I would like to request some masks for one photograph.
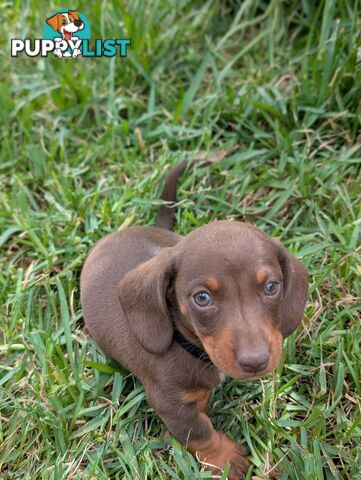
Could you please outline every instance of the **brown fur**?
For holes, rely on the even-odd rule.
[[[199,228],[184,237],[157,227],[131,227],[101,239],[88,255],[81,276],[81,298],[86,326],[102,350],[130,370],[144,385],[148,400],[172,433],[195,455],[217,473],[231,461],[230,480],[239,479],[248,466],[245,449],[215,430],[204,411],[211,391],[219,384],[224,374],[243,380],[258,378],[274,370],[278,365],[282,350],[282,339],[293,331],[302,319],[307,289],[307,274],[302,264],[279,243],[249,224],[227,221],[220,221]],[[213,363],[207,363],[194,357],[173,340],[175,327],[190,341],[207,352]],[[213,296],[213,303],[205,309],[197,306],[193,297],[197,292],[206,290]],[[276,296],[268,297],[263,290],[264,284],[270,280],[279,282],[280,288]],[[165,212],[165,224],[170,222],[169,212]]]

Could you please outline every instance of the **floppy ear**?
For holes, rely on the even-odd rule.
[[[49,17],[46,21],[46,23],[52,27],[55,31],[58,31],[59,23],[58,25],[59,14],[56,14],[51,17]]]
[[[303,317],[307,294],[308,283],[307,276],[307,271],[300,261],[294,256],[284,247],[279,244],[279,261],[283,272],[284,282],[284,297],[282,301],[280,319],[281,317],[281,331],[283,336],[286,337],[290,335],[297,327]]]
[[[74,10],[70,10],[69,9],[68,14],[71,14],[75,20],[79,20],[80,19],[78,13],[78,11]]]
[[[163,354],[168,350],[172,342],[174,329],[167,306],[167,290],[170,285],[175,269],[172,252],[172,248],[165,248],[159,254],[130,271],[126,275],[120,282],[118,288],[118,297],[130,327],[137,338],[145,349],[151,353],[156,354]]]

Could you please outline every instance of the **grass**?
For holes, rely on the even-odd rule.
[[[107,359],[85,335],[79,300],[79,274],[87,251],[101,236],[128,225],[153,224],[164,174],[180,160],[240,144],[240,151],[211,168],[188,171],[180,184],[176,231],[182,234],[215,219],[232,219],[251,222],[280,240],[304,262],[310,273],[310,288],[304,323],[285,343],[283,360],[275,373],[255,383],[230,380],[215,393],[208,409],[215,426],[249,446],[253,466],[246,478],[313,479],[361,479],[361,327],[360,323],[361,97],[361,5],[358,0],[222,1],[193,2],[181,0],[83,2],[78,8],[90,21],[93,38],[131,37],[132,45],[127,58],[62,61],[50,57],[44,59],[10,58],[9,37],[41,37],[45,18],[60,6],[51,2],[25,0],[0,5],[0,24],[9,26],[1,35],[0,144],[0,303],[0,479],[192,479],[211,478],[176,441],[163,442],[164,426],[146,402],[142,386],[129,374]]]

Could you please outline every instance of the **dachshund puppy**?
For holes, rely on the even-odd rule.
[[[229,462],[232,466],[227,477],[231,480],[242,478],[249,465],[244,447],[215,430],[205,411],[212,390],[227,376],[242,380],[254,380],[276,369],[281,356],[283,338],[291,334],[303,318],[307,289],[307,272],[301,263],[279,243],[252,225],[233,221],[218,221],[196,229],[184,237],[169,231],[173,223],[174,206],[163,205],[160,210],[155,227],[130,227],[107,236],[98,242],[88,255],[81,276],[81,301],[86,325],[90,333],[102,350],[132,372],[144,386],[148,401],[164,422],[171,433],[194,455],[218,474]],[[166,182],[162,198],[169,201],[175,201],[177,180],[188,165],[184,162],[174,168]]]

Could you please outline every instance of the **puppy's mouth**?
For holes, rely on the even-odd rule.
[[[70,32],[65,29],[63,31],[64,39],[68,41],[69,40],[70,40],[72,36],[72,32]]]

